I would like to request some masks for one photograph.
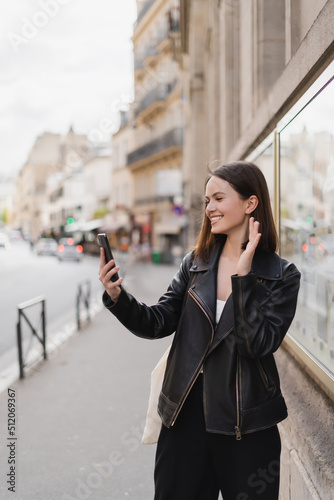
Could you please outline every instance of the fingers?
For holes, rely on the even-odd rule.
[[[113,301],[115,302],[117,301],[121,291],[120,285],[121,285],[124,279],[120,277],[117,281],[112,281],[111,278],[121,269],[117,266],[115,266],[115,261],[113,260],[109,261],[106,265],[105,260],[105,256],[102,248],[100,253],[101,257],[100,261],[99,278],[105,289]]]
[[[113,260],[109,261],[106,265],[105,262],[104,256],[101,260],[99,272],[99,277],[100,281],[104,283],[106,281],[110,280],[113,275],[117,273],[120,269],[118,266],[115,266],[115,261]]]
[[[100,248],[100,262],[99,275],[100,275],[102,270],[105,265],[106,264],[105,259],[104,249],[102,248]]]
[[[254,220],[254,216],[249,219],[249,242],[257,245],[261,237],[261,233],[259,233],[259,228],[260,224],[259,222]]]
[[[109,264],[109,262],[107,267],[106,265],[106,269],[107,271],[105,275],[104,274],[104,278],[106,281],[110,281],[113,275],[114,275],[121,269],[117,266],[111,268],[113,269],[108,270]],[[114,263],[114,261],[109,261],[112,262]],[[113,282],[116,283],[116,281]],[[113,265],[112,263],[111,265]]]

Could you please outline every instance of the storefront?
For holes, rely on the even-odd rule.
[[[301,284],[296,315],[285,341],[286,346],[306,367],[315,379],[332,398],[334,394],[334,120],[334,63],[332,63],[287,114],[277,125],[276,129],[248,158],[256,163],[263,171],[267,179],[280,238],[280,255],[295,263],[301,272]]]

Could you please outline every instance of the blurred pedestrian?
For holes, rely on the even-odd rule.
[[[118,268],[111,269],[113,262],[105,264],[103,251],[101,255],[100,278],[106,290],[103,297],[104,305],[135,335],[149,339],[161,338],[175,333],[168,359],[158,406],[162,424],[157,446],[155,468],[155,500],[216,500],[221,492],[224,500],[244,500],[249,499],[278,500],[281,444],[277,424],[287,417],[287,409],[280,388],[279,378],[273,354],[279,347],[294,317],[300,280],[300,274],[296,267],[276,254],[278,239],[273,219],[267,185],[261,170],[252,163],[232,162],[215,169],[206,181],[204,217],[196,248],[185,256],[178,272],[172,280],[167,291],[154,306],[148,306],[138,301],[122,287],[122,278],[115,282],[109,281]]]

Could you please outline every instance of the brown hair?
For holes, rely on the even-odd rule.
[[[211,172],[209,177],[205,180],[205,186],[212,176],[217,177],[229,183],[235,191],[239,194],[240,198],[245,200],[254,194],[258,199],[258,205],[254,211],[250,214],[255,220],[260,222],[260,227],[261,237],[258,248],[268,252],[275,252],[278,247],[278,237],[272,213],[268,188],[265,178],[262,172],[255,164],[241,161],[235,161],[220,166]],[[213,234],[211,231],[211,226],[209,218],[204,214],[202,225],[195,250],[195,255],[205,262],[209,260],[211,254],[214,249],[226,236],[222,234]]]

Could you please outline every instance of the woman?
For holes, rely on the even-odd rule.
[[[157,446],[155,470],[155,500],[217,500],[220,490],[225,500],[278,499],[281,443],[276,423],[287,417],[287,410],[280,388],[279,379],[273,354],[280,345],[294,317],[299,286],[300,274],[296,267],[276,254],[278,240],[272,215],[267,185],[261,170],[252,163],[234,162],[216,168],[206,183],[205,198],[205,215],[196,248],[186,256],[165,294],[151,307],[139,302],[121,287],[122,279],[112,283],[110,278],[119,268],[110,269],[114,262],[105,265],[103,252],[101,256],[100,279],[106,290],[103,298],[105,306],[135,335],[146,338],[162,338],[175,332],[168,360],[158,408],[163,423]]]

